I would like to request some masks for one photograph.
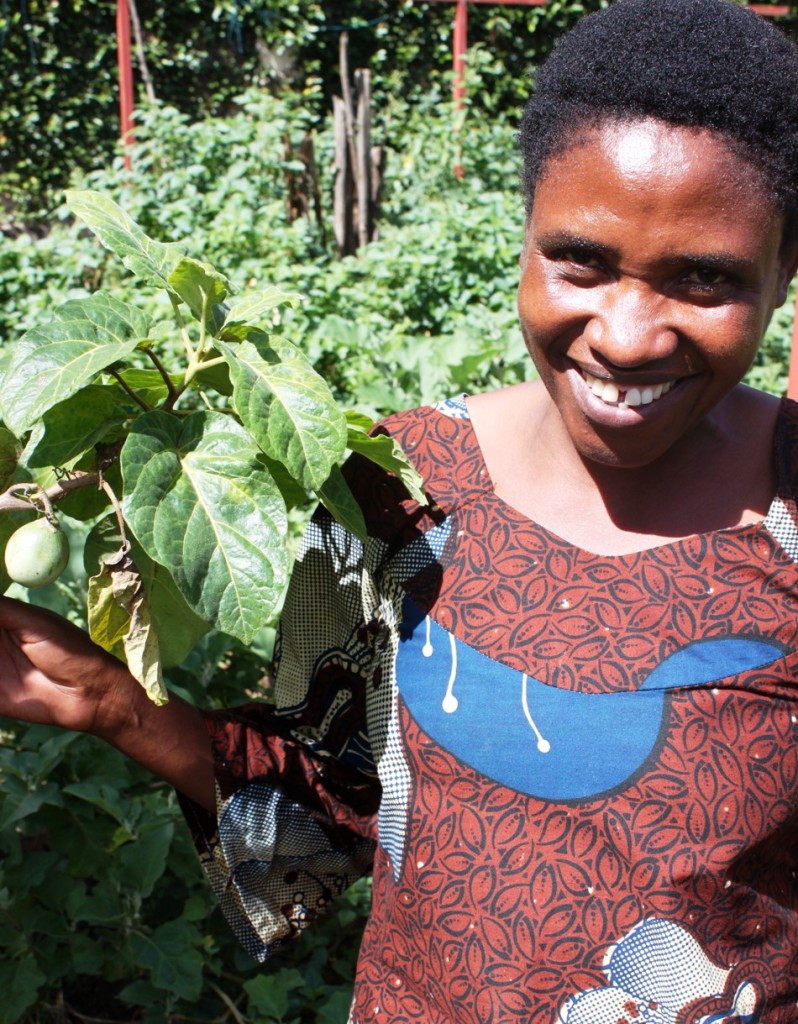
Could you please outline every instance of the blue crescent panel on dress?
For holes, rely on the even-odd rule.
[[[549,800],[576,800],[597,796],[621,786],[643,766],[655,748],[666,720],[666,692],[675,688],[707,686],[735,674],[768,665],[783,655],[782,647],[761,638],[727,637],[697,642],[675,652],[653,670],[638,690],[595,694],[570,691],[548,685],[492,659],[455,637],[428,617],[409,599],[405,599],[396,668],[398,691],[419,726],[451,754],[488,777],[519,792]]]

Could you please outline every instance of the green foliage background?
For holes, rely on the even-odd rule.
[[[307,296],[285,324],[341,398],[373,416],[450,394],[514,382],[530,373],[513,308],[522,223],[513,135],[534,62],[591,3],[554,0],[545,8],[470,8],[469,108],[460,131],[453,134],[449,102],[450,8],[445,4],[261,2],[138,2],[160,103],[140,106],[133,176],[126,175],[117,152],[113,4],[74,0],[53,4],[30,0],[26,6],[0,5],[0,62],[5,102],[0,107],[0,191],[10,225],[0,246],[0,349],[66,299],[103,287],[150,311],[157,299],[131,282],[60,204],[59,189],[68,182],[109,192],[154,238],[191,240],[191,246],[240,285],[274,283]],[[0,1024],[60,1024],[90,1017],[153,1024],[185,1020],[343,1024],[369,885],[357,886],[296,944],[260,969],[241,952],[213,904],[171,791],[96,740],[5,721],[0,727]],[[329,95],[336,88],[338,31],[344,23],[352,28],[352,66],[369,63],[375,74],[375,139],[389,151],[379,238],[354,258],[335,260],[330,242],[331,152]],[[220,634],[209,635],[168,679],[172,688],[201,706],[228,706],[256,696],[267,699],[273,628],[269,627],[246,649]],[[284,137],[297,141],[313,131],[325,202],[325,233],[310,219],[286,219]],[[793,299],[775,317],[750,380],[778,394],[786,387]],[[80,622],[84,578],[80,548],[88,526],[69,521],[75,553],[68,577],[30,597]],[[308,511],[295,511],[291,538],[296,541]],[[451,173],[456,160],[466,169],[462,182]]]

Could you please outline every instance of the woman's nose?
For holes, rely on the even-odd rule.
[[[614,282],[595,293],[596,302],[585,330],[585,337],[595,355],[600,356],[602,360],[620,367],[634,367],[659,360],[671,354],[678,344],[678,334],[669,317],[670,304],[667,298],[643,282],[632,280]]]

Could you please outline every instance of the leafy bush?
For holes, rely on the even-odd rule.
[[[338,48],[341,29],[350,30],[350,67],[370,66],[382,94],[406,95],[413,81],[420,97],[451,62],[452,7],[444,4],[368,0],[355,4],[338,0],[191,0],[138,0],[146,60],[157,96],[195,121],[200,115],[227,112],[234,97],[249,85],[271,88],[288,84],[299,94],[314,80],[320,83],[319,103],[309,109],[318,120],[329,107],[331,94],[339,92]],[[12,226],[49,216],[74,169],[88,170],[109,162],[119,133],[114,5],[91,0],[52,4],[43,0],[29,0],[24,4],[0,7],[0,71],[4,100],[0,112],[0,209],[5,205]],[[470,85],[473,99],[487,110],[513,110],[529,91],[530,68],[547,53],[558,33],[607,0],[553,0],[544,8],[470,7],[469,40],[483,47],[483,77]],[[140,69],[136,68],[136,84],[141,87]]]

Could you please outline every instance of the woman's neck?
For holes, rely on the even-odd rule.
[[[601,554],[620,555],[658,546],[682,537],[755,522],[765,517],[775,490],[773,434],[780,401],[745,387],[727,397],[726,407],[655,463],[633,468],[593,463],[582,459],[572,445],[558,413],[542,386],[535,382],[468,399],[472,420],[497,496],[529,518],[579,547]]]

